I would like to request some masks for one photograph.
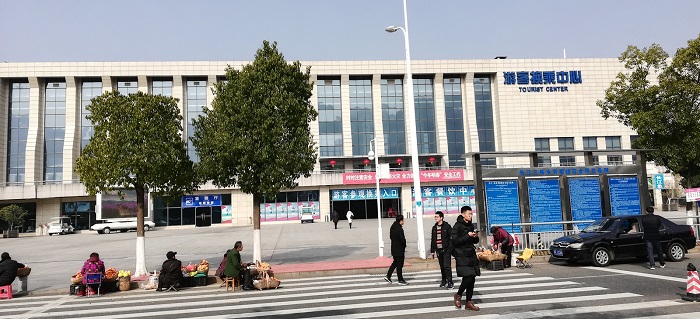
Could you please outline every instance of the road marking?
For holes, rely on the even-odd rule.
[[[617,269],[610,268],[596,267],[588,266],[590,267],[583,267],[583,268],[592,270],[596,270],[609,272],[622,274],[631,275],[639,277],[643,277],[657,279],[686,283],[688,278],[680,278],[660,275],[645,273],[629,271]]]
[[[674,314],[665,315],[651,316],[640,317],[634,318],[629,318],[632,319],[696,319],[700,317],[700,312],[693,312],[695,313]]]

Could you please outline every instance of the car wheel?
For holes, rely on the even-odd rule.
[[[111,231],[109,227],[107,227],[103,229],[103,233],[105,234],[109,234]]]
[[[65,235],[65,233],[66,232],[62,231],[61,230],[60,235]]]
[[[676,262],[683,260],[685,255],[685,250],[683,246],[681,244],[677,243],[671,243],[668,248],[666,253],[666,257],[671,260],[671,261]]]
[[[144,231],[149,231],[150,230],[150,226],[148,225],[144,225]]]
[[[53,234],[54,233],[49,233],[49,236],[52,236]]]
[[[599,247],[595,249],[594,249],[592,253],[592,258],[591,258],[594,265],[600,267],[605,267],[609,265],[612,259],[612,256],[609,250],[603,247]]]

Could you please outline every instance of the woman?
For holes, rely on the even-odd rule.
[[[93,252],[88,260],[84,264],[80,272],[83,277],[83,283],[89,290],[90,295],[95,293],[94,286],[99,284],[92,281],[88,281],[87,274],[99,274],[103,277],[105,274],[105,268],[104,263],[99,259],[99,253]]]
[[[466,298],[465,309],[476,311],[481,309],[473,304],[472,299],[475,281],[475,277],[480,275],[480,271],[475,248],[475,244],[479,242],[478,231],[472,223],[472,209],[468,206],[463,206],[455,224],[452,229],[452,234],[451,241],[453,249],[452,253],[455,258],[456,263],[457,275],[463,277],[457,293],[454,296],[454,303],[455,307],[461,309],[461,296],[466,290]]]
[[[493,244],[493,249],[496,250],[500,249],[500,252],[506,256],[504,264],[504,268],[509,268],[511,265],[511,260],[512,252],[514,241],[512,236],[503,228],[499,226],[493,226],[491,229],[491,233],[493,236],[494,243]]]

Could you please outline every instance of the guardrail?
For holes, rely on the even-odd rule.
[[[547,251],[554,240],[561,237],[571,235],[579,232],[580,229],[584,228],[582,224],[589,224],[595,221],[593,220],[586,220],[582,221],[571,221],[551,222],[529,223],[494,224],[491,226],[499,226],[505,229],[512,235],[518,237],[517,244],[514,244],[513,251],[521,251],[526,248],[530,248],[536,251]],[[527,232],[522,231],[523,227],[532,229],[535,226],[540,226],[542,225],[561,225],[562,230],[549,231]],[[521,227],[521,232],[515,232],[516,227]],[[493,240],[492,235],[488,235],[489,243]]]

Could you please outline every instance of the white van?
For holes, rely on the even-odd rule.
[[[51,220],[48,231],[48,235],[58,234],[63,235],[69,233],[74,233],[74,228],[71,224],[70,217],[52,217]]]

